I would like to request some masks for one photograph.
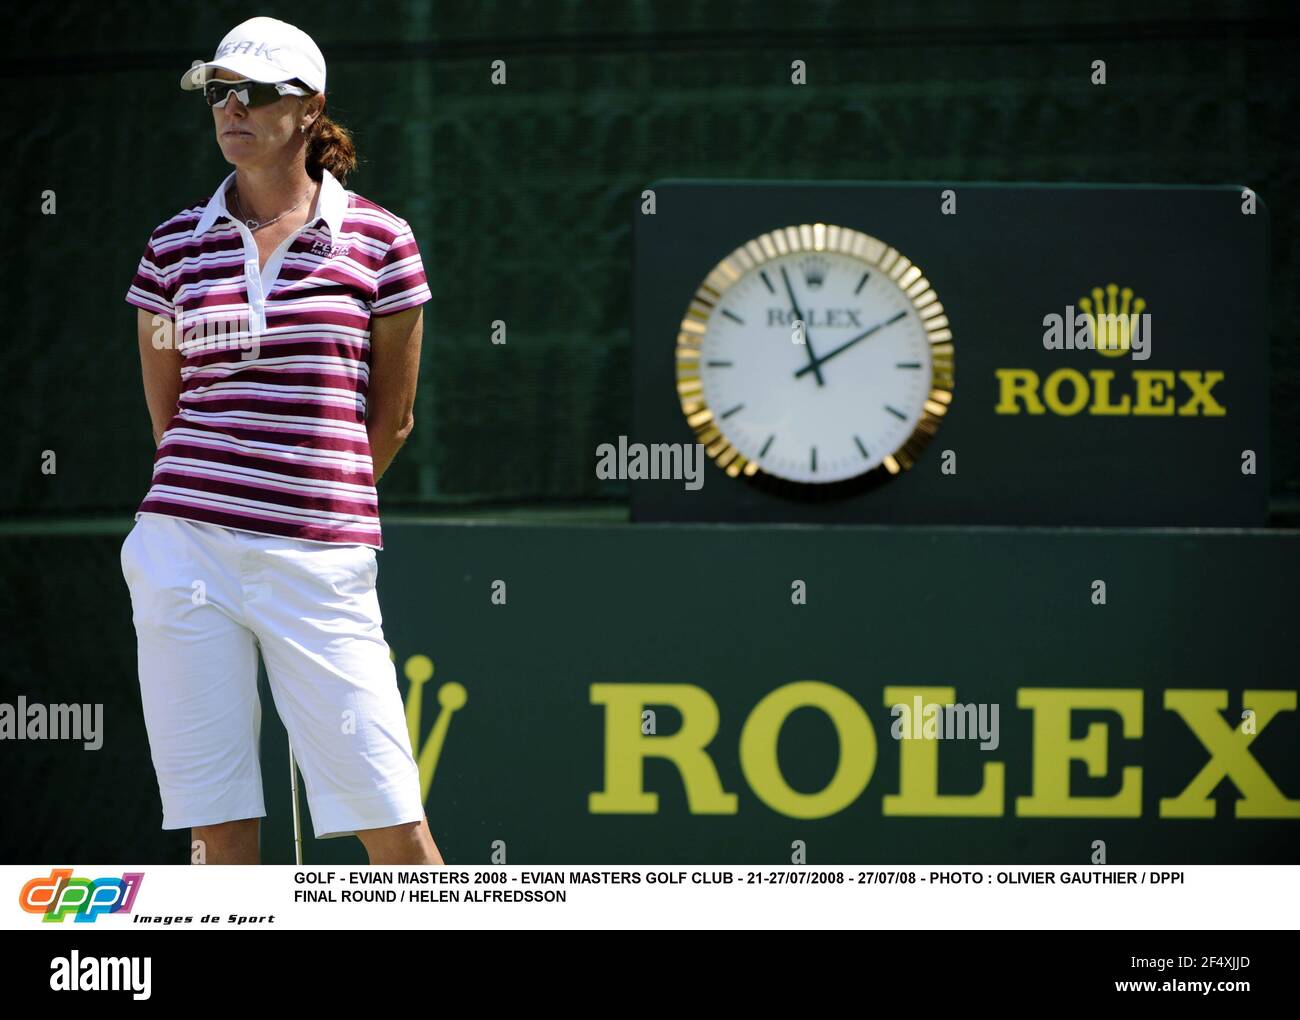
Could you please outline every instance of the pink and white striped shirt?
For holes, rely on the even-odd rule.
[[[183,354],[180,398],[155,454],[151,485],[136,514],[157,513],[259,533],[325,543],[383,547],[366,421],[371,319],[420,305],[432,297],[410,224],[385,208],[347,190],[326,169],[312,218],[273,253],[262,270],[251,231],[226,210],[225,192],[236,173],[231,173],[210,198],[172,216],[153,230],[125,299],[129,304],[157,314],[155,347],[174,342]]]

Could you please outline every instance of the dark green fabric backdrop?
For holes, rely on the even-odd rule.
[[[1278,500],[1300,499],[1300,360],[1294,339],[1300,198],[1293,129],[1300,116],[1291,3],[896,3],[458,2],[260,5],[257,11],[301,24],[321,44],[329,65],[330,113],[355,132],[363,164],[348,186],[411,220],[435,296],[426,307],[425,353],[414,437],[382,483],[385,509],[486,499],[625,499],[626,485],[594,478],[594,447],[629,429],[630,226],[640,188],[659,177],[1250,183],[1270,206],[1275,226],[1271,309],[1273,490]],[[5,160],[0,229],[8,244],[2,281],[10,335],[0,355],[0,400],[18,427],[0,469],[0,512],[27,515],[134,509],[147,487],[153,450],[135,353],[134,311],[121,300],[151,228],[184,206],[208,195],[227,171],[199,98],[176,87],[180,72],[251,11],[244,3],[69,3],[17,8],[0,44],[0,132]],[[1107,61],[1108,85],[1089,85],[1090,63]],[[490,323],[506,321],[508,345],[490,346]],[[790,63],[806,61],[808,85],[790,85]],[[490,85],[490,63],[506,61],[508,85]],[[43,451],[56,452],[58,474],[40,473]],[[55,193],[57,214],[41,215],[45,191]]]

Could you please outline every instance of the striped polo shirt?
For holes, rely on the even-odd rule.
[[[252,233],[226,210],[225,191],[237,174],[233,171],[209,198],[177,213],[153,230],[126,296],[127,303],[159,315],[155,346],[174,341],[183,354],[180,397],[155,454],[150,488],[134,517],[151,512],[263,534],[326,543],[383,546],[366,420],[371,318],[418,306],[431,298],[417,244],[407,221],[345,188],[325,169],[312,219],[277,248],[262,269]]]

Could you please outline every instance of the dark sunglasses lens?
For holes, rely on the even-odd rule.
[[[215,80],[207,83],[204,88],[205,96],[209,105],[214,106],[227,100],[230,92],[235,91],[237,98],[242,99],[245,94],[242,90],[247,86],[248,82],[240,82],[220,80]]]
[[[245,81],[228,81],[214,80],[205,85],[205,96],[210,107],[226,100],[230,92],[234,90],[239,101],[247,106],[253,107],[272,102],[280,98],[280,94],[273,83],[265,83]]]

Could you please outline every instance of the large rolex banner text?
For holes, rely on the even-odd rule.
[[[1286,863],[1300,855],[1300,729],[1289,592],[1300,569],[1300,542],[1293,533],[677,526],[391,525],[380,557],[381,603],[425,787],[427,813],[448,863],[960,863]],[[92,855],[97,862],[184,862],[189,831],[165,832],[141,716],[127,600],[105,597],[103,614],[68,613],[78,591],[117,591],[119,532],[5,537],[9,664],[2,701],[103,702],[102,746],[50,740],[3,741],[9,816],[36,805],[3,835],[5,862]],[[284,738],[264,689],[265,861],[292,860]],[[313,840],[305,817],[308,863],[365,861],[356,840]],[[36,809],[75,795],[78,811]],[[57,639],[38,620],[62,619]]]

